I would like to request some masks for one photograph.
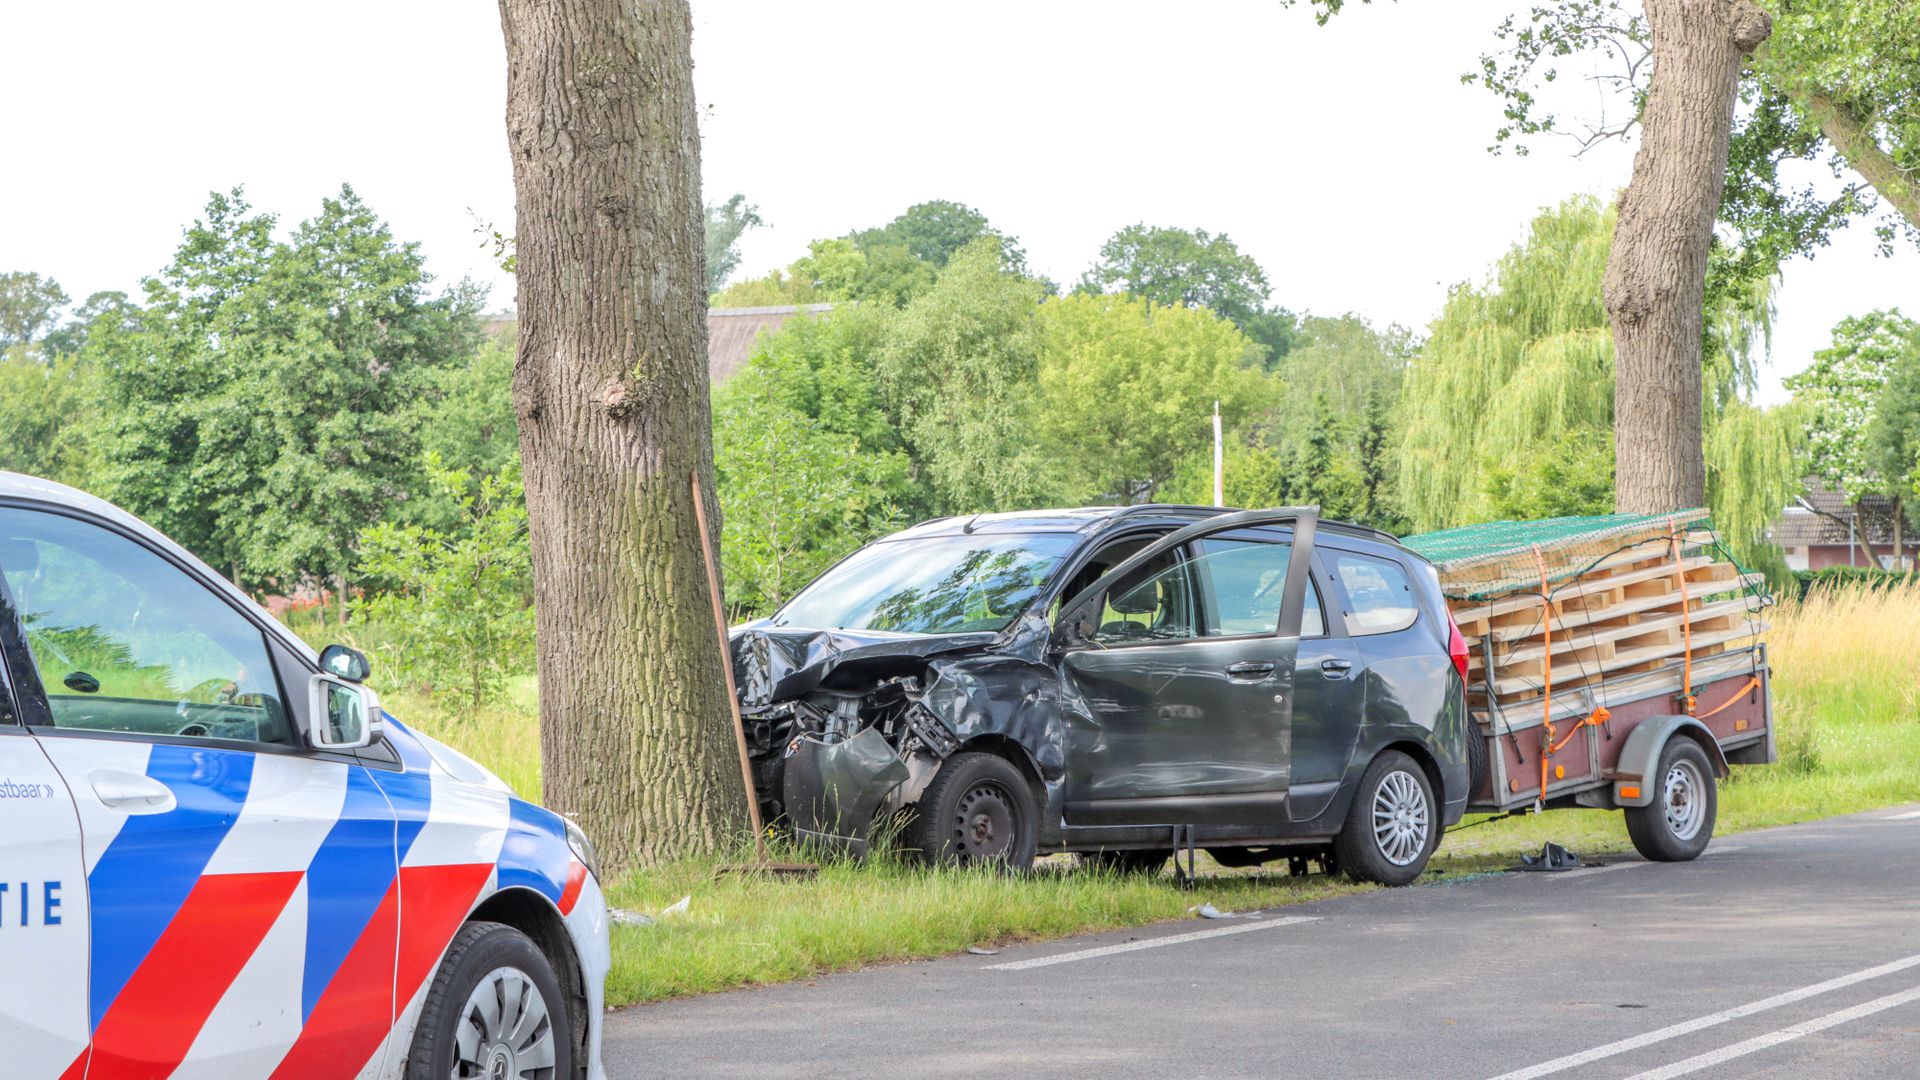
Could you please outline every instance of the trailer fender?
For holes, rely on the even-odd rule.
[[[1730,771],[1725,755],[1712,733],[1700,720],[1684,715],[1651,716],[1637,724],[1629,734],[1614,773],[1613,795],[1616,806],[1649,806],[1656,798],[1658,778],[1654,776],[1661,755],[1670,739],[1677,736],[1692,738],[1699,743],[1708,755],[1717,778],[1726,778]]]

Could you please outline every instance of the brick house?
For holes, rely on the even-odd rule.
[[[1836,566],[1894,566],[1894,503],[1884,496],[1872,495],[1861,498],[1858,508],[1844,492],[1832,490],[1814,478],[1806,480],[1806,493],[1786,508],[1768,532],[1772,541],[1784,550],[1788,566],[1795,570],[1816,570]],[[1910,521],[1900,530],[1905,567],[1912,568],[1920,556],[1920,538]],[[1861,546],[1862,540],[1872,551],[1871,559]]]

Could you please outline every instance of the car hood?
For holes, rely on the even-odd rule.
[[[834,673],[853,664],[862,667],[882,666],[891,661],[916,660],[955,652],[982,649],[1001,636],[993,632],[937,635],[860,630],[823,630],[775,625],[764,620],[735,628],[730,635],[736,686],[743,705],[762,705],[801,696],[825,684]]]

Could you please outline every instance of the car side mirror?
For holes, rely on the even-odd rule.
[[[1094,605],[1083,605],[1071,611],[1063,613],[1056,625],[1054,643],[1056,648],[1074,648],[1088,644],[1098,630]]]
[[[383,731],[383,715],[377,694],[369,688],[326,674],[316,674],[310,679],[309,744],[317,750],[346,750],[369,746]]]
[[[346,645],[336,643],[328,645],[320,654],[319,663],[322,669],[329,674],[350,682],[363,683],[370,673],[370,663],[365,654]]]

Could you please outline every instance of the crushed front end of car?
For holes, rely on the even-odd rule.
[[[733,660],[758,796],[767,821],[784,821],[798,839],[859,855],[867,851],[874,821],[913,804],[944,760],[972,741],[987,738],[1011,742],[1040,782],[1062,776],[1058,711],[1049,670],[1021,657],[1022,635],[984,633],[932,635],[781,627],[762,621],[734,631]]]

